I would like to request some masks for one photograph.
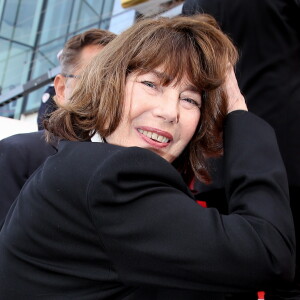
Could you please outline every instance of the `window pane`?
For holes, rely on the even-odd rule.
[[[42,1],[34,0],[28,1],[21,1],[20,9],[19,9],[16,23],[14,37],[12,38],[16,41],[31,45],[32,46],[34,45],[36,40],[39,21],[40,20],[42,5]]]
[[[73,12],[70,24],[70,31],[68,32],[77,32],[78,30],[79,29],[86,28],[92,25],[92,24],[96,24],[95,27],[99,27],[97,26],[100,20],[99,12],[98,12],[92,7],[83,1],[76,1],[76,6]]]
[[[111,18],[112,15],[113,5],[114,4],[113,1],[104,1],[104,3],[101,14],[102,18],[102,19],[106,19],[106,20]]]
[[[3,89],[2,93],[4,93],[20,84],[24,84],[27,80],[27,75],[29,71],[32,52],[32,49],[28,47],[22,46],[16,43],[5,42],[9,44],[10,49],[8,50],[6,59],[3,71],[2,87]]]
[[[18,100],[13,101],[8,104],[6,104],[2,106],[0,106],[0,116],[12,118],[14,118],[15,110],[15,109],[18,104],[18,103],[22,103],[23,98],[19,98]]]
[[[0,0],[0,90],[3,96],[15,87],[24,84],[28,81],[39,77],[58,65],[57,54],[62,48],[67,39],[76,34],[91,28],[99,28],[108,29],[114,3],[120,1],[103,0]],[[47,86],[46,86],[4,106],[0,107],[0,115],[8,116],[18,118],[23,108],[27,112],[38,109],[40,105],[42,95]]]
[[[0,34],[5,37],[11,39],[15,40],[15,41],[33,46],[35,42],[37,28],[41,12],[42,1],[35,0],[27,1],[13,0],[11,1],[6,1],[5,4],[3,18],[2,20]]]
[[[0,3],[0,16],[4,15],[3,14],[5,1],[1,0]],[[0,26],[1,28],[1,24]]]
[[[13,0],[11,1],[6,1],[4,7],[1,25],[0,32],[2,36],[10,39],[12,37],[14,29],[14,26],[17,14],[19,4],[19,0]]]
[[[33,111],[37,110],[40,106],[42,97],[48,85],[47,85],[45,86],[44,86],[35,91],[31,92],[27,97],[26,107],[25,108],[25,112]]]
[[[104,2],[108,2],[113,3],[113,1],[109,0],[86,0],[85,2],[91,7],[94,9],[97,14],[100,14],[102,10],[102,7]]]
[[[60,39],[53,41],[50,43],[40,47],[37,49],[36,54],[34,60],[32,72],[30,78],[31,79],[33,79],[45,73],[49,70],[59,65],[59,60],[58,62],[57,56],[58,52],[62,49],[65,41],[65,38],[60,38]]]
[[[69,24],[69,20],[72,6],[74,1],[50,0],[48,3],[45,13],[45,17],[40,40],[40,44],[43,44],[47,42],[55,39],[62,36],[65,36],[68,30]]]
[[[9,52],[9,48],[10,42],[0,39],[0,45],[1,43],[0,52],[0,71],[1,69],[0,76],[0,86],[2,91],[2,95],[5,91],[3,89],[3,84],[5,76],[5,72],[7,63],[7,60]]]

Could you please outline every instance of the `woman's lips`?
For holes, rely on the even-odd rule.
[[[161,148],[164,147],[168,146],[168,145],[173,139],[172,135],[169,133],[158,129],[147,127],[138,127],[137,130],[139,134],[146,142],[155,147]]]

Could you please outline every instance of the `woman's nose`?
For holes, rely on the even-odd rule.
[[[178,123],[179,119],[179,104],[178,100],[179,96],[175,93],[164,93],[160,98],[156,106],[153,111],[154,115],[157,117],[164,119],[165,122],[172,123]]]

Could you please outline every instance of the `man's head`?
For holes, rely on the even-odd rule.
[[[98,29],[91,29],[74,36],[67,41],[59,57],[61,68],[61,73],[56,76],[54,83],[56,94],[56,100],[60,103],[64,103],[64,101],[69,99],[77,80],[77,76],[79,76],[82,70],[90,61],[94,56],[98,54],[100,50],[116,37],[116,35],[106,30]]]

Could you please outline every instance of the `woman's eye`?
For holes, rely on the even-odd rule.
[[[201,106],[201,104],[200,104],[196,101],[190,98],[182,98],[180,99],[184,102],[182,104],[187,108],[200,108]]]
[[[151,88],[156,88],[156,86],[153,82],[147,81],[142,81],[141,83]]]

